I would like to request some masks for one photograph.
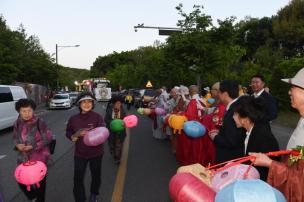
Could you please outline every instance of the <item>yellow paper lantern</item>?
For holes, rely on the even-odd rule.
[[[181,115],[174,115],[170,120],[169,118],[169,122],[171,122],[171,126],[174,130],[173,131],[174,135],[177,131],[179,135],[180,133],[181,135],[181,131],[183,128],[184,123],[188,120],[187,119],[185,116]]]

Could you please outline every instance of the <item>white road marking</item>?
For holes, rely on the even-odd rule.
[[[0,155],[0,159],[2,159],[6,157],[6,155]]]

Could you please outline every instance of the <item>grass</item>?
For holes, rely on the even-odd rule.
[[[279,111],[277,119],[272,122],[274,123],[283,126],[292,128],[296,128],[298,122],[300,117],[298,112],[294,111]]]

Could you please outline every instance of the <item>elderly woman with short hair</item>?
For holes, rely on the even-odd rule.
[[[47,164],[48,159],[49,161],[50,154],[48,146],[52,138],[51,132],[47,129],[47,125],[42,119],[35,116],[34,112],[36,105],[33,100],[27,99],[21,99],[15,103],[15,107],[16,111],[20,114],[14,125],[14,136],[15,147],[18,152],[17,157],[17,165],[29,161],[41,161]],[[46,177],[40,182],[40,188],[36,187],[35,189],[31,189],[31,191],[27,191],[25,185],[19,184],[20,188],[29,200],[34,200],[35,198],[37,202],[41,202],[45,201]]]

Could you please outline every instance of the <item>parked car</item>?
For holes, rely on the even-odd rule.
[[[49,105],[49,109],[62,108],[71,108],[72,104],[72,102],[70,98],[70,95],[67,93],[63,94],[58,94],[54,95],[54,97],[50,100]]]
[[[76,103],[78,96],[79,93],[77,92],[71,92],[69,93],[71,101],[72,104],[76,104]]]
[[[18,112],[16,112],[15,108],[15,104],[19,99],[23,98],[27,98],[26,94],[23,88],[19,86],[1,85],[0,86],[0,130],[13,126],[14,123],[18,117]]]

